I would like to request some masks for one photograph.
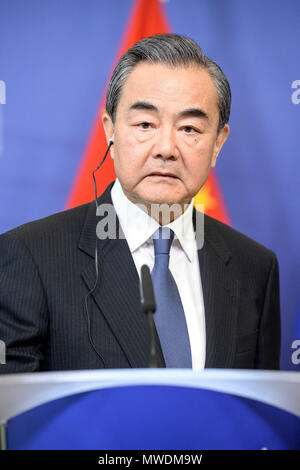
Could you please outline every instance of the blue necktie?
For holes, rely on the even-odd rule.
[[[167,227],[160,227],[153,235],[155,258],[155,262],[152,274],[155,295],[157,308],[154,318],[166,365],[166,367],[173,368],[191,368],[192,366],[190,345],[184,311],[177,286],[173,276],[169,268],[169,257],[170,249],[174,236],[174,232]]]

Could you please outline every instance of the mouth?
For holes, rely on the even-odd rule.
[[[149,174],[148,176],[156,178],[168,178],[177,179],[177,176],[174,174],[170,172],[161,172],[157,171]]]

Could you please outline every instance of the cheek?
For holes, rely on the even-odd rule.
[[[212,139],[198,139],[193,148],[193,149],[186,153],[186,157],[184,160],[184,165],[187,171],[189,180],[192,185],[196,185],[204,179],[206,179],[210,171],[213,154],[214,144]]]
[[[114,162],[115,170],[119,178],[121,176],[127,180],[135,180],[139,175],[145,163],[145,157],[146,153],[141,147],[136,145],[136,141],[132,137],[128,137],[119,142],[116,138],[116,143],[114,157]]]
[[[214,145],[215,143],[215,139],[212,135],[208,133],[199,138],[197,141],[196,147],[195,147],[198,152],[202,154],[207,156],[207,157],[213,154]]]
[[[116,158],[120,165],[130,167],[139,167],[143,166],[149,154],[150,147],[149,142],[144,142],[138,141],[136,137],[128,132],[120,138],[117,137],[115,140],[116,146],[115,145],[116,153],[115,151]]]
[[[203,138],[198,141],[196,146],[195,147],[195,153],[197,154],[198,158],[199,165],[201,165],[201,167],[210,167],[211,162],[213,157],[214,149],[214,144],[215,140],[213,139],[208,135],[208,136]]]

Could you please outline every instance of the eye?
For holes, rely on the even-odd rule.
[[[149,122],[144,122],[140,123],[136,126],[138,127],[145,130],[149,129],[151,126]]]
[[[185,133],[190,134],[198,131],[194,128],[190,126],[184,126],[183,129]]]

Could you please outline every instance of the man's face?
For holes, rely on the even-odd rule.
[[[104,113],[103,120],[107,138],[114,138],[114,144],[111,148],[111,155],[114,160],[115,172],[127,197],[134,203],[150,204],[186,204],[196,195],[207,179],[211,167],[214,167],[219,152],[228,135],[229,127],[225,126],[217,136],[219,113],[217,102],[217,93],[212,79],[206,69],[195,66],[173,68],[166,65],[143,62],[134,68],[124,85],[117,108],[114,126],[109,116]]]

